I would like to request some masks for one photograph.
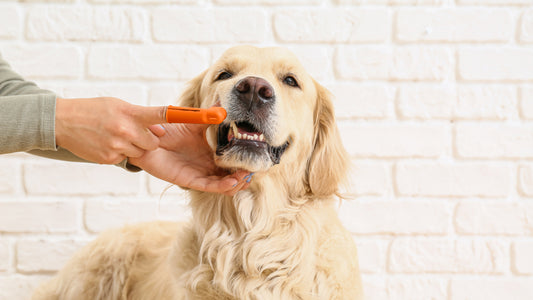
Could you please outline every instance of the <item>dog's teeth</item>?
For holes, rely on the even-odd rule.
[[[264,134],[260,133],[261,134],[251,133],[240,133],[235,121],[230,122],[230,135],[232,132],[235,139],[244,140],[259,141],[264,142],[265,140]]]
[[[233,135],[235,138],[239,138],[239,134],[237,126],[235,122],[233,120],[230,124],[230,129],[231,131],[232,129]]]

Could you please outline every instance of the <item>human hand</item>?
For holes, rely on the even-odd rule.
[[[127,157],[140,157],[148,150],[156,150],[159,144],[159,139],[155,134],[164,135],[164,130],[160,128],[147,129],[151,125],[165,122],[165,113],[166,107],[146,107],[134,105],[116,98],[100,97],[87,99],[64,99],[58,98],[56,102],[56,118],[55,122],[56,144],[65,149],[86,160],[104,164],[117,164]]]
[[[137,166],[154,176],[174,184],[184,187],[207,192],[219,193],[232,196],[237,192],[248,187],[252,176],[248,171],[239,170],[231,174],[215,165],[213,151],[209,146],[205,138],[205,132],[209,125],[187,124],[164,124],[165,132],[160,138],[159,148],[145,152],[142,156],[129,158],[129,163]],[[155,129],[160,126],[151,126],[150,129]]]

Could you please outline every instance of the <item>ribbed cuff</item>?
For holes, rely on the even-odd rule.
[[[122,161],[119,163],[115,165],[118,166],[127,170],[131,172],[138,172],[142,170],[141,168],[131,164],[128,162],[128,158],[127,158]]]
[[[38,96],[40,97],[39,101],[41,106],[41,122],[40,126],[41,130],[41,139],[42,143],[39,149],[46,150],[57,150],[55,135],[55,123],[56,101],[56,94],[43,94]]]
[[[0,97],[0,153],[7,153],[37,149],[48,150],[56,150],[55,139],[55,95],[43,93],[43,94],[24,95],[4,96]]]

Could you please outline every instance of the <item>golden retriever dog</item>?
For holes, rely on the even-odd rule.
[[[342,225],[335,210],[338,205],[339,186],[346,178],[349,159],[340,139],[329,92],[309,76],[294,55],[285,49],[239,46],[228,49],[215,64],[193,80],[181,97],[181,105],[206,108],[218,103],[228,111],[228,117],[222,124],[210,127],[206,134],[218,166],[228,169],[245,169],[256,173],[248,189],[237,192],[234,197],[191,190],[192,221],[187,224],[164,222],[145,223],[105,232],[78,252],[53,279],[40,287],[32,299],[129,299],[133,300],[178,299],[363,299],[356,247],[350,234]]]

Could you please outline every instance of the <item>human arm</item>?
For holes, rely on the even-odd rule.
[[[52,92],[41,89],[32,82],[24,80],[21,76],[14,72],[4,60],[0,56],[0,129],[0,154],[21,151],[27,151],[33,149],[52,150],[56,149],[54,132],[55,96]]]
[[[24,151],[51,158],[73,161],[88,161],[102,163],[115,163],[124,162],[125,156],[136,156],[141,155],[143,150],[156,149],[158,142],[157,137],[147,129],[146,120],[156,108],[136,106],[115,98],[71,99],[59,99],[54,93],[39,88],[35,83],[27,81],[11,69],[7,62],[0,57],[0,129],[0,154],[5,153]],[[151,124],[164,122],[163,118],[157,117]],[[163,112],[163,106],[158,111]]]

